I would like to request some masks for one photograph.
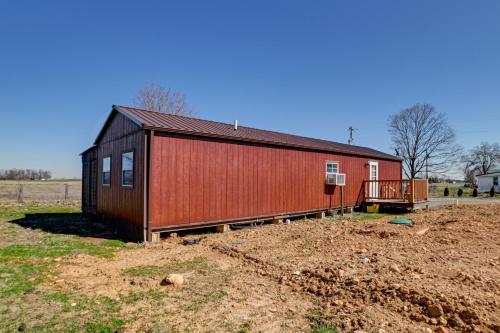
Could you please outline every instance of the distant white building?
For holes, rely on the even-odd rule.
[[[475,176],[477,177],[477,181],[478,187],[479,192],[489,192],[492,186],[496,187],[495,188],[495,193],[500,193],[499,179],[500,177],[500,169],[496,169],[498,170],[493,170],[485,174]]]

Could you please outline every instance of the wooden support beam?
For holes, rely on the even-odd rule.
[[[344,210],[345,213],[352,213],[352,207],[346,207]]]
[[[317,219],[324,219],[325,217],[325,212],[317,212],[319,213],[315,213],[314,216]]]
[[[275,218],[272,220],[272,224],[283,224],[283,219],[281,218]]]
[[[152,232],[151,235],[151,242],[154,243],[159,243],[160,241],[160,232]]]
[[[225,232],[230,231],[230,228],[228,224],[224,224],[220,225],[217,225],[216,228],[216,232],[220,233],[224,233]]]

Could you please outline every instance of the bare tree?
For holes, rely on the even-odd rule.
[[[464,165],[466,175],[471,173],[474,175],[487,173],[493,168],[500,163],[500,146],[498,143],[494,143],[490,144],[486,142],[482,142],[480,145],[475,147],[470,150],[468,154],[465,154],[462,158]]]
[[[459,146],[455,144],[455,131],[449,126],[444,114],[438,113],[432,105],[428,104],[417,104],[413,106],[402,110],[400,112],[389,117],[389,129],[394,147],[403,160],[403,169],[407,178],[415,178],[424,171],[434,174],[442,174],[447,171],[452,164],[454,158],[460,150]]]
[[[134,100],[134,105],[138,107],[153,111],[161,112],[179,115],[190,116],[193,114],[193,109],[186,103],[186,97],[183,93],[177,92],[154,83],[148,83],[139,90]]]
[[[7,170],[0,170],[0,180],[25,180],[32,179],[30,180],[51,179],[51,172],[46,170],[22,169],[11,169]]]
[[[464,179],[465,183],[471,184],[475,184],[476,182],[476,171],[473,169],[466,167],[464,169]]]

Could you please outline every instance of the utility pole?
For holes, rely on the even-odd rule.
[[[354,129],[351,125],[348,129],[349,133],[349,137],[348,142],[349,145],[352,145],[353,141],[353,132],[357,129]]]
[[[427,149],[426,151],[425,161],[426,163],[426,179],[428,179],[428,163],[429,155]]]

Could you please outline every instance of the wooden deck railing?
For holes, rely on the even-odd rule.
[[[428,200],[428,179],[411,179],[409,180],[388,180],[364,181],[362,193],[365,201],[368,200],[400,200],[412,203],[422,201]]]

